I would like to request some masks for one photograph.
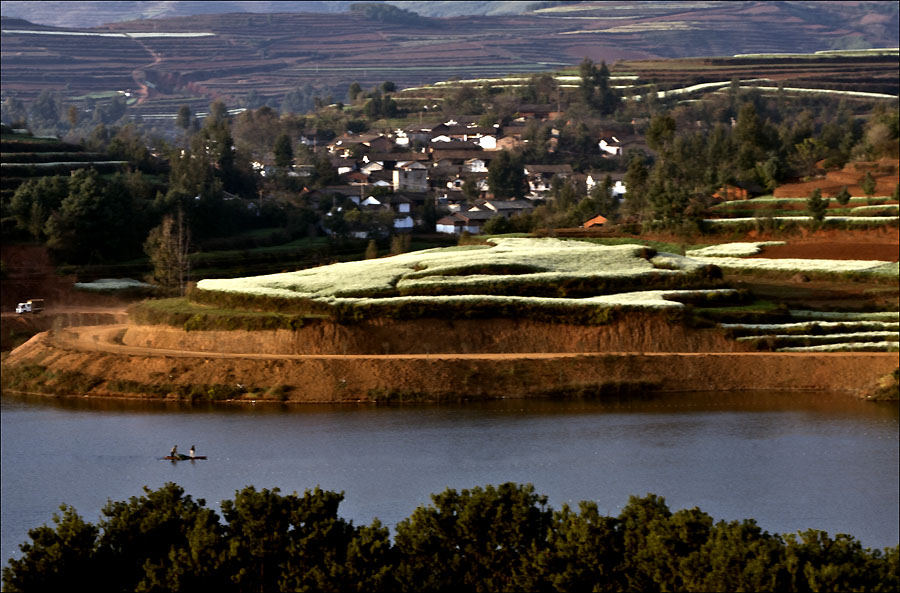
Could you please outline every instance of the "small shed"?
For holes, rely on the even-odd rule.
[[[608,222],[607,218],[601,215],[598,215],[586,221],[583,225],[582,224],[583,228],[591,228],[604,226]]]

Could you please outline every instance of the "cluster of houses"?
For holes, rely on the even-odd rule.
[[[524,120],[508,126],[481,126],[473,123],[474,117],[467,123],[451,120],[432,126],[412,125],[389,134],[380,133],[346,134],[324,143],[313,135],[299,139],[318,152],[325,151],[340,177],[339,184],[305,192],[307,199],[315,202],[338,195],[351,199],[362,210],[389,210],[394,216],[394,232],[410,231],[418,222],[413,217],[430,200],[448,215],[437,221],[435,231],[445,233],[480,233],[486,221],[498,216],[508,217],[531,210],[548,196],[555,178],[579,180],[588,191],[608,173],[577,175],[570,165],[524,164],[524,172],[529,190],[524,199],[494,200],[488,182],[488,171],[491,161],[503,150],[515,150],[526,146]],[[598,154],[611,157],[621,154],[627,143],[610,134],[598,140]],[[626,193],[621,174],[612,174],[615,184],[612,192],[620,197]],[[298,176],[310,175],[312,167],[295,166],[289,175]],[[558,138],[558,131],[552,130],[547,149],[554,152]],[[556,114],[536,111],[531,117],[546,119]]]

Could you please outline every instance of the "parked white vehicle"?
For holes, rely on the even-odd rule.
[[[38,313],[44,310],[44,299],[31,299],[25,302],[18,303],[16,309],[16,314],[33,313]]]

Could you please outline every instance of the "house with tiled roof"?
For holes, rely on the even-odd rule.
[[[530,192],[536,195],[545,193],[550,191],[553,178],[556,177],[563,179],[570,177],[575,173],[570,164],[556,165],[547,165],[525,164],[524,170],[529,186]]]
[[[440,233],[455,234],[459,235],[465,232],[472,234],[478,234],[482,232],[483,227],[486,222],[498,214],[492,211],[466,211],[464,212],[454,212],[449,215],[438,220],[436,224],[436,231]]]
[[[399,163],[392,171],[392,183],[395,191],[407,191],[424,192],[428,190],[428,167],[423,163],[416,161]]]
[[[493,199],[489,200],[479,200],[469,211],[489,211],[506,218],[509,218],[517,214],[530,212],[534,209],[534,205],[530,202],[526,200],[511,199],[509,200],[500,200]]]

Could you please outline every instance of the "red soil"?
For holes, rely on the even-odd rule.
[[[866,196],[860,185],[866,171],[870,171],[876,180],[875,196],[890,196],[900,180],[898,173],[900,169],[900,159],[885,159],[869,163],[860,162],[847,164],[842,170],[827,171],[824,178],[801,182],[785,184],[775,189],[773,193],[774,197],[808,197],[814,188],[821,189],[823,197],[832,197],[838,194],[845,185],[853,198]]]
[[[810,243],[793,243],[765,247],[761,253],[751,257],[780,259],[785,258],[814,259],[851,260],[867,260],[898,261],[898,244],[880,244],[849,242],[812,242]]]

